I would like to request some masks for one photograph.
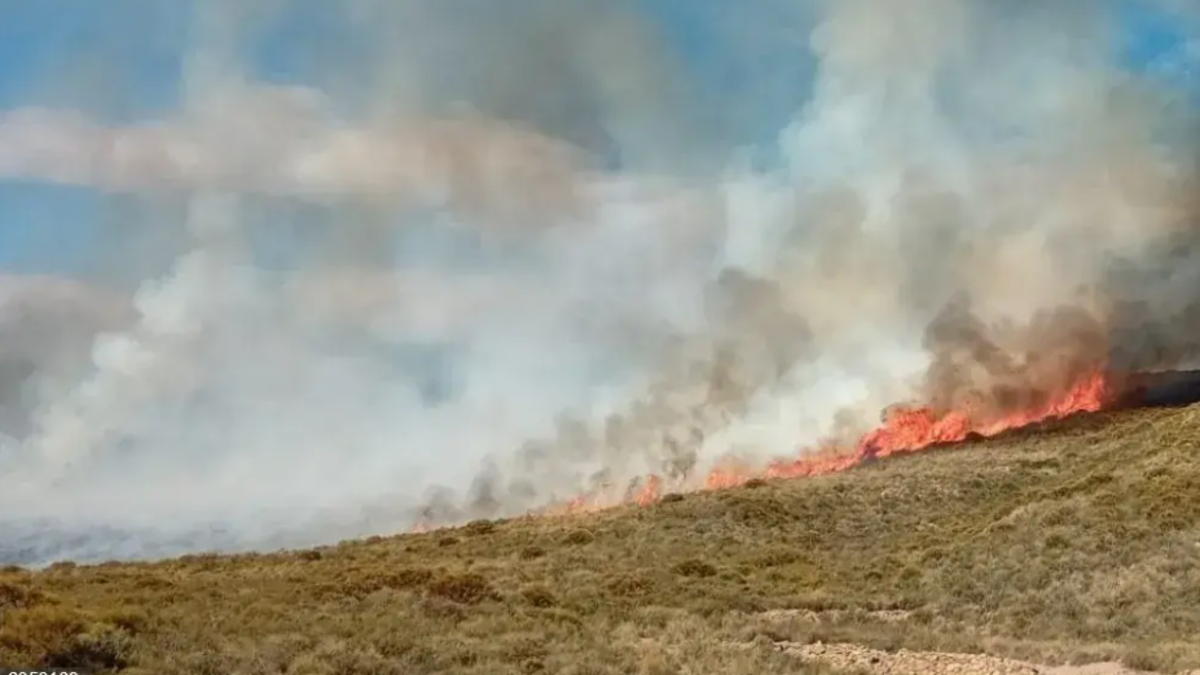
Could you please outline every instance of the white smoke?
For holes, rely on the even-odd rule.
[[[601,25],[616,42],[558,40],[523,49],[501,32],[528,37],[529,26],[422,3],[353,5],[386,49],[376,81],[344,99],[337,86],[257,83],[236,55],[249,26],[271,21],[270,10],[247,17],[231,3],[203,3],[181,111],[165,119],[112,127],[71,111],[29,107],[0,114],[0,175],[93,187],[146,200],[165,194],[186,202],[182,220],[153,225],[179,233],[180,246],[156,253],[170,268],[126,297],[135,318],[97,327],[88,369],[28,400],[33,430],[3,448],[0,535],[15,543],[1,557],[31,561],[302,544],[407,529],[431,498],[465,506],[487,492],[491,514],[517,512],[578,494],[602,479],[617,483],[662,470],[676,444],[691,441],[692,481],[731,451],[761,462],[844,431],[846,410],[862,426],[884,406],[915,394],[929,361],[922,332],[945,304],[965,292],[988,321],[1022,321],[1062,303],[1092,307],[1081,289],[1101,282],[1111,253],[1134,255],[1186,209],[1172,192],[1184,160],[1163,148],[1158,94],[1112,68],[1112,18],[1102,10],[1015,8],[948,0],[817,2],[823,16],[808,42],[818,66],[812,97],[779,134],[780,168],[753,172],[731,160],[719,171],[672,171],[697,157],[679,140],[701,126],[645,23],[619,11],[532,2],[525,13],[569,37]],[[538,101],[554,97],[528,73],[461,78],[479,94],[481,112],[451,115],[429,101],[464,92],[439,81],[440,62],[419,56],[422,34],[455,35],[494,61],[530,64],[567,56],[601,101],[593,118],[540,122]],[[711,311],[713,289],[731,268],[776,288],[778,305],[740,321]],[[255,241],[292,227],[298,201],[320,210],[317,245],[282,268],[261,263]],[[744,389],[728,407],[711,403],[714,345],[735,344],[734,377]],[[597,152],[557,138],[604,126],[627,160],[621,171],[602,171]],[[788,321],[803,317],[805,338]]]

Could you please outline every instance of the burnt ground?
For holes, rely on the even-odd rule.
[[[1200,370],[1173,370],[1169,371],[1138,373],[1128,379],[1125,392],[1118,402],[1118,408],[1154,407],[1183,407],[1200,402]]]

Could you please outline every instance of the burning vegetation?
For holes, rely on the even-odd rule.
[[[731,453],[704,469],[696,456],[708,433],[744,411],[751,393],[782,377],[791,364],[804,357],[804,343],[811,335],[803,321],[784,310],[778,286],[733,272],[720,279],[713,308],[720,319],[743,327],[736,334],[755,337],[754,345],[725,341],[712,345],[711,357],[681,371],[704,382],[705,394],[690,408],[664,404],[673,390],[663,384],[649,400],[638,402],[627,415],[611,415],[598,439],[579,421],[562,421],[555,441],[528,444],[522,453],[527,466],[541,465],[574,449],[576,461],[598,452],[619,452],[638,440],[657,442],[668,452],[659,456],[663,470],[634,477],[620,487],[605,470],[592,477],[595,489],[548,506],[532,506],[529,513],[550,515],[589,512],[625,504],[652,505],[670,492],[732,488],[759,480],[803,478],[838,472],[881,459],[984,438],[1076,415],[1127,408],[1184,405],[1200,401],[1200,371],[1119,369],[1112,335],[1128,335],[1112,328],[1117,319],[1100,320],[1077,306],[1039,313],[1021,331],[1010,325],[988,326],[972,313],[964,297],[955,298],[928,324],[923,347],[933,355],[920,388],[925,401],[889,406],[876,427],[852,436],[830,439],[818,446],[797,448],[794,457],[779,457],[764,463],[741,460]],[[508,485],[509,494],[500,499],[502,477],[495,467],[475,483],[473,502],[465,513],[444,502],[424,509],[417,531],[468,517],[487,517],[520,490],[520,483]],[[748,370],[743,360],[748,353],[761,357],[756,369]],[[757,387],[735,376],[753,374]]]
[[[478,519],[659,501],[668,494],[830,472],[1065,416],[1175,397],[1189,388],[1186,376],[1167,391],[1148,372],[1181,368],[1200,355],[1194,106],[1155,74],[1129,71],[1112,7],[954,0],[795,2],[796,15],[762,7],[711,10],[712,27],[738,26],[713,53],[744,58],[753,86],[736,93],[685,62],[656,15],[629,3],[514,1],[497,10],[457,3],[352,2],[321,19],[363,52],[279,81],[252,54],[310,4],[284,0],[247,12],[234,0],[200,2],[180,58],[179,104],[114,116],[95,101],[19,98],[0,114],[0,176],[91,190],[103,196],[88,280],[113,286],[131,315],[67,345],[47,339],[76,316],[0,325],[11,337],[0,359],[0,513],[0,562],[305,544]],[[1181,22],[1198,16],[1180,3],[1157,0]],[[757,51],[769,33],[779,50]],[[70,499],[37,499],[49,489]]]
[[[1008,431],[1075,414],[1100,411],[1116,401],[1109,381],[1103,373],[1094,373],[1080,380],[1061,394],[1045,400],[1035,407],[1016,409],[998,416],[979,414],[969,406],[940,412],[932,406],[897,406],[887,411],[882,425],[861,437],[847,451],[833,444],[823,448],[803,448],[798,450],[796,460],[778,459],[763,467],[738,466],[735,461],[711,470],[702,478],[702,489],[720,489],[740,486],[757,479],[789,479],[821,475],[845,470],[878,459],[919,451],[932,447],[999,435]],[[646,507],[662,498],[665,482],[662,475],[653,474],[633,483],[620,502],[605,501],[603,496],[585,495],[574,498],[562,507],[549,509],[556,513],[588,511],[630,501]]]

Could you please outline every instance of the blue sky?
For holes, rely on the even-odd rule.
[[[89,102],[89,113],[111,119],[144,117],[174,106],[178,92],[181,46],[185,44],[191,3],[185,1],[139,0],[0,0],[0,109],[32,104],[71,105]],[[70,273],[85,269],[98,247],[104,247],[100,226],[106,200],[88,190],[23,182],[0,182],[0,271]],[[806,64],[770,58],[770,49],[761,50],[758,61],[738,60],[719,49],[716,3],[693,0],[634,0],[646,4],[689,67],[696,87],[716,94],[747,89],[757,104],[754,110],[737,111],[745,125],[768,128],[798,105],[801,89],[775,86],[755,91],[758,82],[804,81]],[[304,2],[312,11],[275,27],[274,37],[290,39],[267,42],[259,55],[264,72],[285,79],[303,66],[295,53],[279,47],[286,44],[336,43],[333,2]],[[1170,61],[1187,39],[1176,20],[1151,13],[1131,0],[1124,3],[1121,15],[1128,34],[1126,61],[1135,68]],[[79,75],[65,85],[64,72]]]

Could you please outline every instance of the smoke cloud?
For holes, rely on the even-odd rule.
[[[304,545],[540,509],[582,494],[624,500],[652,473],[679,490],[699,486],[708,470],[732,457],[751,465],[852,439],[878,423],[881,409],[904,402],[992,417],[1040,405],[1100,370],[1164,369],[1198,356],[1196,110],[1171,86],[1121,67],[1118,16],[1106,8],[955,0],[767,2],[746,9],[721,48],[751,55],[755,29],[794,35],[792,59],[814,63],[810,93],[775,137],[770,165],[751,166],[730,121],[749,113],[756,100],[715,100],[699,88],[657,22],[637,3],[548,2],[349,2],[322,19],[347,47],[297,49],[310,60],[295,82],[262,76],[246,55],[304,8],[284,0],[243,8],[231,1],[196,3],[179,106],[153,118],[113,121],[88,104],[30,105],[0,112],[0,176],[86,187],[109,195],[105,249],[86,278],[6,280],[0,289],[0,418],[5,436],[0,452],[0,559],[28,563]],[[1157,5],[1193,22],[1190,4]]]

